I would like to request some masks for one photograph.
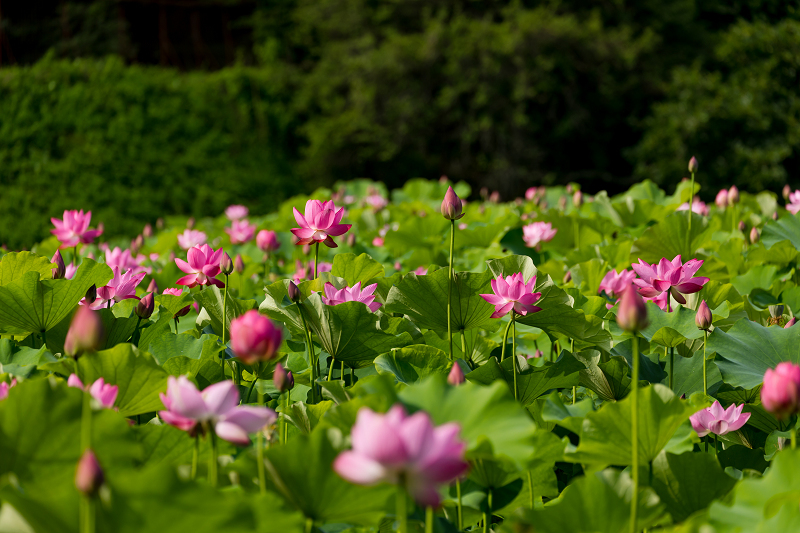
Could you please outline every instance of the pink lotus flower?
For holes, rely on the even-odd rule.
[[[223,252],[222,248],[214,251],[209,245],[205,244],[204,245],[192,247],[187,254],[188,262],[178,258],[174,260],[179,269],[188,274],[176,281],[176,284],[188,286],[190,288],[200,285],[215,285],[220,288],[224,287],[224,283],[214,277],[220,273],[220,262]]]
[[[331,237],[341,236],[351,228],[350,224],[340,224],[344,213],[344,208],[337,209],[332,201],[322,202],[318,200],[307,200],[304,217],[297,209],[293,208],[294,216],[300,227],[291,229],[292,233],[300,240],[295,244],[302,245],[309,244],[313,242],[322,243],[329,247],[333,248],[338,246]]]
[[[66,265],[64,276],[64,279],[73,279],[76,272],[77,272],[78,267],[79,266],[73,263],[71,263]]]
[[[183,292],[183,288],[167,288],[163,290],[162,294],[177,296],[180,296]],[[183,308],[174,315],[175,318],[179,318],[184,316],[190,312],[190,305]]]
[[[103,470],[93,450],[87,448],[83,453],[77,465],[74,482],[77,490],[86,496],[95,497],[105,481]]]
[[[88,227],[91,220],[91,210],[84,214],[83,210],[64,210],[62,221],[51,217],[51,221],[56,228],[50,232],[55,235],[61,244],[60,249],[74,247],[81,243],[86,244],[91,244],[95,238],[103,233],[102,227],[91,231]]]
[[[207,240],[207,235],[202,231],[190,229],[186,229],[183,233],[177,236],[179,246],[184,250],[188,250],[194,247],[206,244]]]
[[[747,421],[750,417],[750,413],[742,413],[744,404],[737,407],[735,404],[731,404],[727,409],[723,409],[719,402],[715,401],[711,407],[704,409],[689,417],[693,428],[697,433],[699,437],[703,437],[711,433],[721,436],[733,431],[737,430],[744,426]]]
[[[669,292],[675,300],[682,304],[687,303],[683,295],[699,292],[710,279],[705,277],[692,277],[703,264],[703,260],[692,259],[683,264],[681,262],[681,256],[677,255],[671,262],[664,258],[657,264],[651,265],[639,259],[639,263],[632,264],[632,269],[642,278],[634,280],[639,289],[639,293],[648,298],[654,297],[664,292]]]
[[[648,324],[647,309],[641,295],[636,292],[633,285],[629,285],[623,291],[620,299],[618,312],[616,317],[618,325],[623,329],[630,332],[635,332],[646,328]]]
[[[599,286],[598,293],[604,293],[610,298],[615,300],[620,298],[625,289],[632,284],[636,276],[635,272],[624,269],[618,273],[614,270],[610,270],[603,278]],[[608,309],[614,306],[607,304]]]
[[[786,209],[793,214],[797,214],[800,210],[800,190],[796,190],[788,195],[788,204],[786,205]]]
[[[116,266],[121,271],[131,270],[135,274],[142,272],[149,274],[152,270],[141,265],[142,261],[146,260],[145,256],[140,254],[135,258],[130,250],[121,250],[118,246],[112,250],[108,248],[105,252],[105,263],[113,270]]]
[[[234,220],[232,223],[232,227],[226,227],[225,230],[229,235],[232,244],[242,244],[248,242],[254,238],[256,227],[254,224],[250,224],[247,220]]]
[[[251,365],[257,362],[272,359],[276,354],[281,343],[282,335],[281,330],[274,325],[268,318],[262,315],[257,310],[253,309],[231,321],[230,330],[231,347],[237,357],[247,364]]]
[[[372,240],[372,245],[376,247],[383,247],[385,242],[383,237],[377,236]]]
[[[709,209],[706,203],[702,202],[698,197],[695,197],[691,206],[693,212],[702,216],[709,216]],[[682,211],[689,210],[689,202],[685,202],[679,206],[676,211]]]
[[[259,249],[265,252],[275,251],[280,248],[280,243],[275,232],[270,230],[260,230],[256,237],[256,243]]]
[[[552,224],[548,222],[533,222],[533,223],[523,226],[523,239],[527,247],[539,249],[541,244],[541,243],[550,241],[556,234],[558,230],[552,228]]]
[[[413,271],[413,273],[419,276],[420,275],[426,275],[428,270],[428,268],[423,266],[420,266]]]
[[[249,209],[245,206],[241,205],[231,205],[226,208],[225,213],[228,218],[232,221],[235,221],[243,219],[247,217],[249,213]]]
[[[3,400],[7,398],[9,393],[10,388],[16,387],[17,382],[15,378],[12,378],[11,382],[0,382],[0,400]]]
[[[717,194],[715,199],[715,203],[719,209],[723,210],[727,207],[728,203],[728,189],[721,189]]]
[[[80,302],[81,305],[88,305],[90,309],[95,310],[113,306],[114,304],[123,300],[133,298],[138,299],[135,293],[137,287],[145,276],[144,272],[133,274],[130,269],[121,275],[119,267],[113,267],[114,276],[110,282],[105,286],[97,288],[97,298],[93,303],[89,304],[84,297]]]
[[[525,284],[522,273],[517,273],[505,278],[501,277],[491,281],[491,286],[495,294],[479,294],[483,299],[495,307],[495,311],[490,318],[501,318],[513,309],[514,312],[521,315],[541,311],[542,308],[532,305],[541,298],[541,293],[533,293],[536,281],[535,275]]]
[[[388,205],[388,200],[379,194],[371,194],[365,198],[365,202],[372,207],[375,211],[379,211]]]
[[[239,406],[239,392],[236,385],[231,381],[227,380],[216,383],[206,388],[201,392],[184,376],[175,377],[169,376],[167,393],[159,395],[166,409],[158,413],[163,421],[187,432],[192,436],[212,430],[221,438],[235,444],[245,446],[250,443],[249,434],[257,432],[274,422],[278,416],[273,410],[263,407]]]
[[[77,375],[73,373],[68,377],[68,386],[78,388],[87,392],[104,408],[112,409],[118,395],[118,386],[105,383],[103,377],[99,378],[89,387],[85,387]]]
[[[310,278],[314,271],[314,261],[309,261],[305,267],[299,260],[296,263],[296,271],[293,275],[293,279],[296,283]],[[318,274],[332,271],[332,264],[327,262],[320,262],[317,271]]]
[[[329,281],[324,285],[325,295],[321,298],[325,304],[333,306],[351,301],[355,301],[363,303],[369,308],[371,312],[374,312],[383,305],[375,300],[374,292],[377,287],[377,283],[373,284],[361,289],[361,282],[356,283],[352,288],[347,286],[338,290]]]
[[[767,369],[765,374],[761,391],[761,402],[765,409],[779,419],[784,419],[800,411],[800,367],[790,362],[781,362],[774,369]]]
[[[438,486],[449,483],[467,473],[468,465],[464,458],[466,444],[458,438],[460,427],[455,423],[448,423],[438,427],[434,426],[428,414],[422,410],[408,417],[401,405],[395,405],[384,415],[376,413],[366,407],[360,409],[351,433],[353,449],[341,453],[333,463],[333,469],[342,477],[353,484],[370,485],[382,482],[404,483],[405,488],[420,505],[437,507],[440,502]]]

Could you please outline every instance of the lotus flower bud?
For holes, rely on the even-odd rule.
[[[647,309],[641,295],[636,291],[632,285],[629,285],[622,294],[617,315],[617,321],[619,326],[626,331],[636,332],[646,328],[648,324]]]
[[[195,219],[192,217],[190,217],[187,221],[187,228],[189,229],[193,229],[195,225]]]
[[[538,349],[536,349],[534,353],[526,358],[529,359],[537,359],[543,357],[543,354],[542,350]]]
[[[782,191],[782,195],[784,199],[784,200],[788,200],[790,195],[792,191],[791,186],[787,184],[783,187]]]
[[[75,487],[83,494],[91,497],[95,496],[104,482],[104,474],[95,454],[91,449],[86,449],[83,453],[77,465],[75,477]]]
[[[772,219],[776,221],[778,220],[778,212],[776,211],[772,213]]]
[[[574,191],[575,190],[573,185],[572,183],[568,183],[566,187],[566,191],[568,194],[572,194]]]
[[[567,197],[562,195],[559,199],[558,206],[559,210],[563,211],[566,207],[567,201]]]
[[[355,233],[349,233],[346,239],[346,244],[351,248],[355,245],[356,241],[356,237]]]
[[[301,297],[301,293],[297,285],[292,281],[290,281],[287,290],[288,296],[290,300],[296,303],[300,301]]]
[[[230,325],[231,347],[237,357],[247,364],[252,364],[262,361],[272,359],[276,354],[282,339],[282,333],[268,318],[262,315],[257,310],[253,309],[233,320]]]
[[[281,363],[277,363],[276,367],[273,374],[273,378],[274,386],[282,393],[294,389],[294,381],[292,372],[285,369]]]
[[[721,189],[716,196],[715,203],[719,209],[725,209],[728,204],[728,189]]]
[[[234,268],[233,263],[230,257],[227,253],[223,253],[222,257],[220,259],[220,269],[223,274],[228,275],[232,273]]]
[[[751,244],[753,244],[757,242],[760,236],[759,231],[756,227],[752,227],[754,228],[751,228],[750,234],[749,236]]]
[[[740,198],[739,191],[737,187],[734,185],[729,188],[728,194],[728,199],[729,205],[733,205],[739,202]]]
[[[489,201],[493,203],[497,203],[499,202],[501,197],[499,191],[494,191],[490,194],[489,199]]]
[[[771,317],[774,318],[780,318],[783,314],[784,310],[784,306],[782,305],[769,305],[768,308]]]
[[[137,316],[142,319],[149,319],[152,314],[154,310],[154,294],[151,292],[146,295],[140,299],[134,311]]]
[[[147,288],[147,292],[158,293],[159,289],[157,283],[155,279],[152,279]]]
[[[153,236],[153,230],[151,225],[147,223],[143,230],[143,235],[145,238],[149,238]]]
[[[448,375],[447,380],[448,383],[453,386],[457,386],[463,384],[465,381],[465,377],[461,368],[459,364],[455,362],[452,367]]]
[[[738,230],[742,232],[745,230],[746,226],[744,221],[739,221],[738,226]]]
[[[92,310],[87,306],[81,305],[73,318],[65,340],[64,349],[66,354],[77,358],[80,355],[85,352],[94,351],[100,346],[103,335],[103,324],[98,313]]]
[[[567,271],[563,278],[563,283],[565,284],[569,283],[572,279],[571,271]]]
[[[91,285],[93,286],[90,286],[85,295],[85,299],[88,304],[92,304],[96,301],[97,295],[97,288],[95,284]]]
[[[144,237],[140,234],[133,240],[132,244],[138,251],[144,244]]]
[[[52,279],[61,279],[65,277],[66,271],[66,267],[61,254],[60,255],[60,251],[57,250],[53,256],[51,262],[56,264],[56,268],[52,269]]]
[[[582,192],[579,190],[573,194],[573,203],[576,208],[578,208],[582,205],[583,201],[583,196]]]
[[[245,269],[245,265],[241,255],[237,254],[234,260],[234,269],[237,273],[241,274],[244,270]]]
[[[761,391],[761,401],[764,408],[778,419],[784,419],[800,411],[800,367],[790,362],[781,362],[774,369],[767,369],[765,374]]]
[[[696,173],[698,169],[698,164],[697,160],[693,155],[690,160],[688,165],[688,169],[690,173]]]
[[[712,321],[712,314],[705,301],[703,300],[698,308],[695,321],[698,328],[702,330],[707,330],[711,327]]]
[[[189,313],[191,309],[191,305],[190,305],[183,308],[177,312],[174,316],[175,318],[179,318],[185,316]]]
[[[784,329],[787,329],[793,326],[797,321],[796,317],[792,317],[784,326]]]
[[[465,215],[462,212],[463,206],[461,200],[451,186],[449,186],[441,205],[441,214],[448,220],[456,220],[461,218]]]
[[[256,243],[259,249],[265,252],[275,251],[280,248],[280,243],[278,240],[277,235],[274,231],[266,230],[260,230],[256,237]]]

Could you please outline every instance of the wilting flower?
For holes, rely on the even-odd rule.
[[[10,388],[16,386],[17,382],[15,378],[12,378],[11,382],[0,382],[0,400],[3,400],[7,398],[9,393]]]
[[[422,410],[408,417],[401,405],[394,405],[386,415],[376,413],[366,407],[360,409],[351,433],[353,449],[341,453],[333,463],[333,469],[346,480],[361,485],[371,485],[381,482],[404,483],[405,488],[420,505],[437,507],[440,502],[437,486],[450,483],[466,473],[468,465],[464,458],[466,444],[458,438],[460,427],[455,423],[448,423],[438,427],[434,426],[428,414]]]
[[[648,324],[647,309],[641,295],[636,292],[633,285],[629,285],[622,293],[619,304],[619,308],[617,312],[617,323],[623,330],[636,332],[646,328]]]
[[[761,392],[761,402],[765,409],[779,419],[784,419],[800,411],[800,367],[790,362],[781,362],[774,369],[767,369],[763,381]]]
[[[280,243],[275,232],[270,230],[260,230],[256,237],[256,243],[259,249],[265,252],[275,251],[279,249]]]
[[[350,224],[340,224],[344,213],[344,207],[337,210],[332,200],[324,202],[317,200],[308,200],[305,209],[305,216],[293,207],[294,216],[300,227],[291,229],[292,233],[300,240],[295,244],[302,245],[321,242],[331,248],[339,246],[331,238],[345,234],[351,228]]]
[[[82,494],[92,497],[97,494],[104,482],[104,473],[94,452],[90,449],[86,449],[83,453],[76,467],[75,481],[75,486]]]
[[[247,220],[234,220],[231,227],[226,227],[225,230],[229,235],[232,244],[242,244],[248,242],[254,238],[256,227],[254,224],[250,224]]]
[[[148,273],[152,270],[140,264],[147,258],[144,255],[140,254],[135,258],[130,250],[121,250],[118,246],[112,250],[108,248],[105,252],[105,261],[108,267],[113,269],[117,266],[120,271],[124,271],[131,270],[135,275],[141,272]]]
[[[88,305],[91,309],[96,310],[114,305],[114,303],[133,298],[138,299],[135,294],[136,288],[145,276],[144,272],[133,274],[131,270],[128,270],[122,275],[118,266],[113,268],[114,275],[113,279],[105,286],[97,288],[97,298],[93,303],[89,304],[84,297],[81,301],[81,305]]]
[[[51,221],[56,228],[50,231],[55,235],[61,244],[61,248],[68,248],[76,246],[81,243],[86,244],[91,244],[95,238],[103,233],[102,227],[91,231],[88,227],[91,221],[91,210],[84,214],[84,210],[64,210],[62,221],[51,217]]]
[[[231,347],[237,357],[247,364],[251,365],[257,362],[272,359],[276,354],[282,338],[281,330],[274,325],[268,318],[262,315],[257,310],[253,309],[231,321],[230,328]]]
[[[723,409],[719,402],[715,401],[711,407],[704,409],[689,417],[693,428],[697,433],[700,438],[711,433],[721,436],[733,431],[740,429],[747,421],[750,417],[750,413],[742,413],[744,404],[737,407],[735,404],[731,404],[727,409]]]
[[[699,198],[695,196],[691,207],[693,212],[702,216],[709,216],[709,209],[706,203],[702,202]],[[680,211],[689,210],[689,202],[685,202],[679,206],[676,211]]]
[[[505,278],[499,277],[490,283],[495,294],[479,294],[483,299],[495,307],[495,311],[490,318],[501,318],[513,309],[515,313],[522,315],[541,311],[541,308],[534,305],[541,297],[541,293],[533,293],[536,282],[536,276],[533,276],[526,284],[522,273],[516,273]]]
[[[208,245],[205,244],[204,245],[192,247],[187,254],[188,262],[178,258],[174,260],[179,269],[188,274],[176,281],[176,284],[188,286],[190,288],[200,285],[209,285],[213,284],[221,288],[225,286],[222,281],[215,278],[220,272],[220,262],[223,252],[222,247],[215,251]]]
[[[211,385],[200,392],[186,376],[169,376],[167,393],[160,395],[161,400],[167,410],[158,413],[163,421],[187,432],[192,436],[212,430],[221,438],[235,444],[245,446],[250,443],[249,434],[257,432],[275,421],[277,416],[273,410],[264,407],[246,406],[239,406],[239,391],[232,381],[226,380]]]
[[[247,217],[249,213],[248,207],[241,205],[231,205],[226,208],[225,213],[227,217],[232,221],[235,221],[243,219]]]
[[[638,287],[639,293],[646,297],[653,297],[668,291],[676,301],[682,304],[687,303],[682,294],[690,294],[698,292],[710,280],[707,277],[692,277],[703,264],[703,260],[692,259],[683,264],[681,262],[681,256],[677,255],[671,262],[664,258],[657,264],[651,265],[639,259],[639,263],[632,264],[632,268],[641,278],[633,281]]]
[[[186,251],[193,247],[206,244],[207,240],[207,235],[203,232],[199,230],[187,229],[182,233],[177,236],[179,246]]]
[[[365,287],[361,290],[361,282],[358,282],[352,287],[347,286],[341,289],[337,290],[335,286],[328,282],[324,285],[325,295],[321,298],[325,304],[333,306],[351,301],[355,301],[363,303],[368,307],[371,312],[375,312],[382,304],[374,301],[375,299],[374,292],[377,287],[377,283]]]
[[[800,210],[800,190],[796,190],[788,195],[788,202],[786,206],[786,209],[793,214],[797,214]]]
[[[73,373],[69,377],[67,382],[68,386],[78,388],[87,392],[104,408],[112,409],[118,395],[119,386],[115,385],[106,384],[103,378],[99,378],[88,388],[84,386],[78,375]]]
[[[603,278],[599,286],[598,293],[605,293],[607,297],[615,300],[619,298],[627,287],[631,284],[636,277],[636,273],[625,269],[618,273],[612,269]],[[613,306],[607,303],[609,309]]]
[[[712,314],[704,299],[698,308],[695,321],[696,325],[699,329],[707,331],[710,327],[712,323]]]
[[[542,242],[548,242],[555,236],[558,230],[552,228],[552,224],[548,222],[533,222],[533,223],[523,226],[523,239],[527,247],[538,248]]]

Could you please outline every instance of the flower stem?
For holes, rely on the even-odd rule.
[[[425,513],[425,533],[433,533],[434,512],[433,507],[427,506]]]
[[[674,391],[674,349],[672,346],[669,351],[669,388]]]
[[[257,464],[260,494],[266,494],[264,457],[263,434],[261,430],[257,434],[256,442],[257,460]]]
[[[328,362],[329,366],[328,370],[328,374],[327,381],[332,381],[332,376],[334,364],[335,364],[335,360],[331,357]]]
[[[490,533],[491,529],[492,505],[492,492],[490,488],[487,497],[487,502],[488,510],[483,513],[483,526],[484,533]]]
[[[405,484],[401,478],[398,488],[396,499],[396,512],[399,523],[398,533],[408,533],[407,506],[407,496],[405,486]]]
[[[80,533],[95,533],[95,509],[94,502],[92,497],[83,495],[80,503],[81,507],[80,512],[81,522]]]
[[[314,280],[317,280],[318,262],[319,246],[319,242],[315,242],[315,250],[314,271]]]
[[[226,341],[227,314],[227,301],[228,293],[229,277],[226,273],[225,277],[226,279],[224,290],[223,306],[222,327],[222,343],[224,348]],[[224,349],[223,352],[224,355]]]
[[[719,446],[718,435],[716,434],[714,434],[714,441],[715,455],[718,455],[719,451]]]
[[[175,329],[176,336],[178,333],[178,325],[179,321],[177,316],[174,317]],[[222,358],[222,364],[224,368],[224,355]]]
[[[507,326],[504,332],[503,341],[501,349],[501,362],[504,361],[505,355],[506,346],[509,332],[513,323],[513,316],[512,314],[512,319]]]
[[[632,468],[633,488],[631,504],[631,520],[630,529],[631,533],[637,533],[638,496],[639,478],[639,471],[638,464],[639,460],[638,417],[638,391],[639,369],[639,346],[637,334],[634,332],[632,343],[632,371],[631,394],[631,403],[632,415],[631,422],[632,436],[631,440],[632,450]]]
[[[515,312],[513,309],[511,312],[511,324],[513,329],[512,340],[512,365],[513,381],[514,397],[516,401],[518,398],[518,389],[517,380],[518,368],[516,354],[516,347],[515,340],[516,336],[515,317]]]
[[[458,530],[463,532],[463,520],[462,499],[462,495],[461,488],[460,479],[456,479],[457,504],[457,520]]]
[[[282,421],[282,425],[283,429],[281,432],[282,443],[286,445],[288,434],[288,424],[287,417],[291,402],[291,390],[288,390],[286,394],[284,416]]]
[[[82,401],[82,415],[81,438],[81,452],[83,452],[91,446],[92,419],[91,396],[88,391],[84,391]]]
[[[534,509],[535,507],[534,489],[533,484],[532,474],[530,470],[528,470],[527,475],[528,482],[529,488],[529,501],[530,509]]]
[[[73,248],[73,264],[76,265],[77,265],[78,252],[78,248],[76,244]]]
[[[256,375],[253,380],[248,390],[247,399],[245,403],[249,403],[252,393],[253,389],[254,389],[259,378],[260,370],[260,363],[256,370]]]
[[[311,334],[311,332],[306,321],[303,310],[299,302],[298,304],[298,308],[306,334],[306,342],[308,349],[308,355],[309,365],[311,369],[311,383],[312,403],[316,403],[317,394],[316,393],[316,365],[314,359],[315,358]]]
[[[218,475],[217,469],[218,465],[218,453],[216,435],[213,426],[209,428],[209,430],[211,447],[208,466],[209,468],[209,484],[213,487],[217,487]]]
[[[194,480],[196,477],[197,468],[199,456],[199,435],[195,435],[195,440],[193,448],[192,464],[191,469],[191,480]]]
[[[468,361],[471,359],[471,355],[469,358],[467,354],[466,343],[465,330],[461,328],[460,332],[461,344],[462,353],[465,360]]]
[[[448,294],[447,317],[448,330],[449,348],[449,357],[452,362],[453,359],[452,330],[451,322],[452,296],[453,270],[454,242],[455,238],[455,220],[451,220],[450,257],[448,271]]]
[[[305,527],[305,533],[312,533],[313,531],[314,525],[313,519],[309,517],[306,518]]]
[[[796,449],[797,445],[797,429],[796,427],[791,429],[791,447],[792,449]]]
[[[703,357],[703,385],[704,395],[708,395],[707,376],[707,368],[706,351],[706,347],[708,336],[708,331],[704,329],[704,334]]]

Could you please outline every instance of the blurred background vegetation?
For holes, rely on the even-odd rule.
[[[345,179],[368,177],[396,187],[409,178],[446,176],[514,198],[533,185],[578,182],[588,193],[604,189],[615,193],[646,177],[670,190],[685,174],[688,158],[698,156],[703,197],[711,199],[719,187],[735,184],[748,191],[777,190],[797,177],[800,128],[800,0],[599,0],[595,1],[399,0],[0,0],[0,243],[13,248],[28,246],[49,234],[49,218],[68,208],[90,208],[109,234],[137,234],[145,223],[167,214],[216,215],[228,204],[241,201],[258,213],[274,208],[282,199]]]

